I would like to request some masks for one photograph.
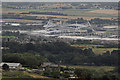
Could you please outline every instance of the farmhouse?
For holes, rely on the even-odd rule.
[[[59,65],[58,64],[54,64],[49,62],[45,62],[40,66],[44,69],[43,70],[51,69],[51,70],[55,69],[53,70],[59,69]]]
[[[22,65],[19,63],[8,63],[2,62],[4,63],[0,63],[0,67],[1,69],[3,65],[6,64],[8,65],[10,69],[18,69],[22,68]]]
[[[43,68],[48,67],[54,67],[58,68],[58,66],[59,65],[48,62],[45,62],[41,65]]]

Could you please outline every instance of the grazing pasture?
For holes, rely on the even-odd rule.
[[[102,45],[93,45],[85,44],[82,44],[78,45],[72,45],[70,46],[76,47],[80,47],[84,49],[87,48],[92,48],[93,52],[96,54],[102,54],[106,52],[107,51],[113,52],[111,51],[116,50],[118,50],[118,48],[96,48],[99,47],[105,47]]]
[[[3,9],[2,13],[4,14],[7,13],[18,13],[16,14],[23,13],[28,13],[29,11],[42,12],[57,12],[65,14],[67,14],[67,16],[52,15],[46,15],[42,14],[44,15],[38,14],[26,14],[29,16],[35,16],[42,17],[40,16],[45,17],[43,16],[48,17],[54,17],[63,18],[72,19],[81,18],[88,19],[88,20],[96,18],[105,19],[116,19],[117,17],[117,10],[106,10],[92,9],[66,9],[68,10],[60,9],[51,9],[47,10],[46,8],[46,10],[40,9],[18,9],[20,10],[14,9]]]
[[[40,22],[41,23],[43,21],[37,20],[30,20],[18,19],[3,19],[3,21],[8,22]]]
[[[115,67],[109,66],[69,66],[69,68],[81,69],[85,69],[98,71],[103,70],[104,71],[108,71],[106,72],[111,71],[112,71],[116,68]]]
[[[89,13],[96,13],[105,14],[118,15],[118,11],[116,10],[107,9],[104,9],[100,10],[95,10],[87,12]]]

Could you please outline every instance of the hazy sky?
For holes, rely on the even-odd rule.
[[[3,2],[119,2],[120,0],[0,0]]]

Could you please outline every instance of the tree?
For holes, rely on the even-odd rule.
[[[91,71],[90,71],[86,69],[77,69],[76,68],[75,73],[79,79],[84,80],[89,80],[87,79],[91,80],[92,76],[92,75]]]
[[[109,80],[111,79],[107,76],[109,75],[104,75],[102,79],[103,80]]]
[[[8,71],[9,71],[9,66],[6,64],[5,63],[2,67],[3,70]]]
[[[110,56],[110,51],[106,51],[107,52],[102,55],[106,56]]]

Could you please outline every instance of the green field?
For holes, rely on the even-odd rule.
[[[98,9],[69,9],[67,10],[63,10],[59,11],[65,14],[71,15],[80,16],[93,17],[118,17],[113,15],[107,14],[105,14],[101,13],[103,14],[99,13],[89,13],[89,11],[93,11]]]
[[[17,38],[14,36],[0,36],[0,37],[5,38]]]
[[[93,11],[98,9],[45,9],[47,10],[41,9],[9,9],[3,8],[3,12],[6,11],[31,11],[44,12],[59,12],[65,14],[67,14],[69,16],[79,16],[92,17],[112,17],[116,18],[118,16],[110,14],[98,13],[89,13],[89,11]]]
[[[2,11],[31,11],[44,12],[56,12],[61,10],[58,9],[50,9],[46,10],[40,9],[13,9],[3,8]]]
[[[18,78],[25,79],[23,78],[28,79],[32,79],[32,80],[36,79],[40,79],[43,80],[41,79],[46,80],[53,80],[55,79],[51,78],[39,75],[40,74],[31,73],[20,71],[4,71],[2,74],[2,78],[6,80],[7,79],[14,78],[15,79],[20,79]],[[12,80],[13,79],[11,79],[11,80]]]
[[[104,45],[98,45],[86,44],[82,44],[78,45],[72,45],[70,46],[76,47],[80,47],[84,49],[88,48],[92,48],[92,49],[95,54],[102,54],[106,52],[107,51],[113,52],[111,51],[116,50],[118,50],[118,48],[96,48],[99,47],[104,47]]]
[[[103,47],[105,46],[103,45],[99,45],[87,44],[79,44],[81,45],[74,44],[76,45],[72,45],[70,46],[77,47],[81,47],[90,48]]]
[[[106,71],[104,72],[112,71],[116,68],[112,66],[66,66],[73,69],[85,69],[97,71]],[[67,67],[63,65],[62,65],[62,67]]]
[[[33,78],[31,76],[23,72],[19,71],[5,71],[7,72],[3,72],[2,75],[3,78]]]
[[[93,48],[93,52],[96,54],[102,54],[106,52],[107,51],[113,52],[111,51],[116,50],[118,50],[118,48]]]

